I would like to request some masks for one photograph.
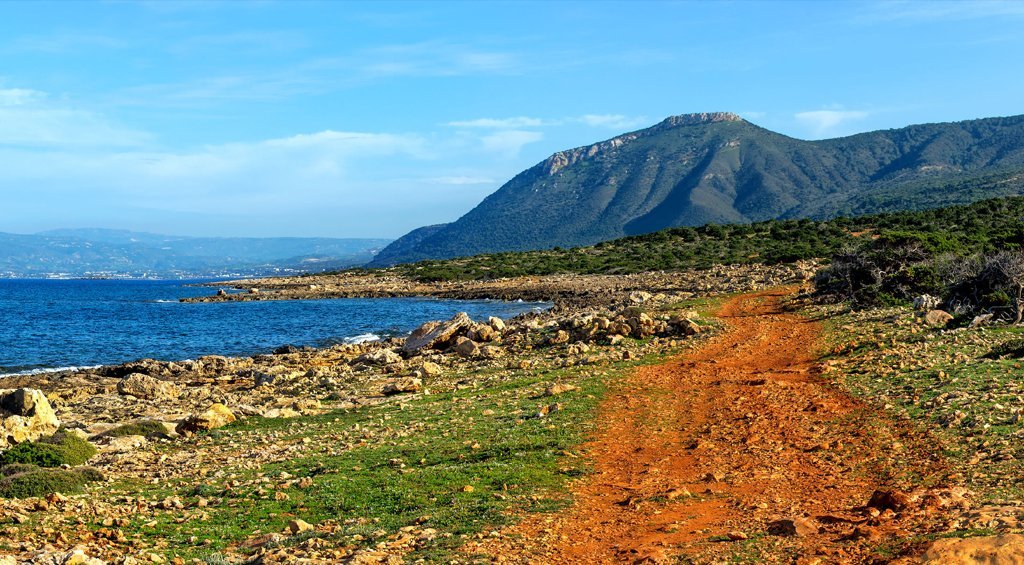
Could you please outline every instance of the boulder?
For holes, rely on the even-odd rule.
[[[677,322],[677,324],[681,333],[687,336],[690,336],[698,334],[701,332],[701,328],[697,323],[690,319],[683,319]]]
[[[974,537],[962,539],[956,538],[942,539],[934,542],[921,558],[921,563],[931,563],[947,565],[988,564],[1024,565],[1024,535],[1016,534],[1003,534],[994,536]]]
[[[19,388],[21,389],[0,389],[0,449],[5,449],[15,444],[36,440],[44,436],[53,435],[61,425],[43,392],[36,389]]]
[[[137,373],[129,375],[117,383],[117,389],[120,394],[133,396],[139,398],[148,400],[169,399],[177,398],[181,393],[180,389],[172,383],[160,380],[145,374]]]
[[[458,355],[469,358],[479,355],[480,351],[479,345],[474,341],[464,337],[459,337],[455,345],[455,350]]]
[[[378,365],[386,365],[401,362],[403,357],[389,349],[378,349],[363,354],[353,360],[353,364]]]
[[[385,396],[389,396],[398,394],[419,392],[422,388],[422,380],[418,378],[408,377],[390,380],[383,388],[382,392]]]
[[[424,361],[419,367],[419,371],[425,376],[431,377],[439,375],[443,373],[443,368],[436,363],[428,361]]]
[[[548,343],[554,345],[567,343],[570,339],[569,333],[564,330],[557,330],[553,335],[548,338]]]
[[[925,315],[924,320],[929,326],[939,328],[947,326],[953,319],[952,315],[942,310],[930,310]]]
[[[916,310],[923,311],[928,311],[936,309],[941,305],[942,301],[940,298],[925,294],[915,298],[913,302],[913,306]]]
[[[578,388],[577,386],[567,384],[557,383],[546,387],[544,394],[546,396],[554,396],[577,390]]]
[[[441,349],[461,331],[467,330],[474,324],[465,312],[460,312],[451,319],[444,322],[428,322],[413,332],[407,339],[402,350],[407,353],[417,353],[424,349]]]
[[[502,319],[497,317],[492,316],[488,318],[488,323],[492,329],[493,329],[497,332],[503,332],[506,328],[506,324]]]
[[[218,403],[214,403],[204,412],[190,416],[177,425],[176,430],[179,434],[187,434],[194,433],[198,431],[215,429],[222,427],[235,421],[236,418],[232,411],[222,404]]]
[[[813,521],[807,518],[795,518],[793,519],[783,519],[774,521],[768,524],[767,530],[771,534],[781,536],[797,536],[802,537],[818,533],[819,529]]]

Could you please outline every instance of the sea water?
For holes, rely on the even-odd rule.
[[[180,303],[178,298],[212,294],[211,288],[189,286],[187,281],[62,280],[11,280],[0,280],[0,375],[62,368],[117,364],[144,358],[163,360],[193,359],[203,355],[243,356],[266,353],[284,344],[318,347],[406,334],[426,321],[447,319],[462,310],[478,321],[491,316],[506,318],[522,313],[547,308],[547,304],[480,300],[463,301],[416,298],[243,301],[204,303]]]

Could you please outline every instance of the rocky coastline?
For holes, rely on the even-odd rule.
[[[617,276],[557,276],[477,282],[425,284],[394,277],[350,275],[236,281],[217,284],[245,290],[239,293],[222,293],[189,301],[268,300],[385,296],[428,296],[471,299],[540,300],[555,303],[550,311],[524,314],[508,320],[473,321],[463,313],[449,320],[426,323],[408,337],[319,349],[284,346],[269,354],[237,358],[210,356],[184,361],[145,360],[93,369],[5,377],[0,384],[3,394],[32,395],[38,411],[50,411],[17,439],[27,443],[51,434],[58,427],[92,443],[99,452],[87,462],[108,481],[175,481],[194,475],[204,431],[249,418],[288,419],[393,403],[397,409],[410,398],[476,387],[483,379],[498,380],[513,372],[606,364],[672,350],[712,329],[698,312],[679,306],[703,297],[805,282],[815,270],[812,264],[771,266],[717,267],[708,271]],[[16,559],[0,563],[136,563],[163,559],[160,547],[119,543],[83,525],[68,536],[67,522],[86,504],[91,504],[104,522],[180,511],[172,503],[105,497],[101,486],[82,495],[61,496],[50,503],[36,499],[0,499],[0,522],[33,524],[33,528],[7,527]],[[239,452],[257,466],[294,456],[303,446],[280,450],[247,444]],[[6,403],[0,409],[0,422],[21,422],[36,412]],[[160,434],[112,433],[122,428],[158,422]],[[323,553],[323,563],[352,558],[356,548],[343,555]],[[217,465],[217,458],[204,452],[202,466]],[[561,393],[556,382],[546,393],[554,397]],[[271,554],[272,545],[257,554]]]

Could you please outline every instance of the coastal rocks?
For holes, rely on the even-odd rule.
[[[950,314],[942,310],[930,310],[925,314],[924,319],[926,324],[932,327],[939,328],[945,327],[955,318]]]
[[[139,373],[135,373],[128,376],[120,381],[117,385],[117,390],[120,394],[132,396],[142,399],[149,400],[170,399],[177,398],[181,392],[179,388],[172,383],[162,381],[153,377]]]
[[[191,416],[182,421],[176,428],[177,433],[182,434],[190,434],[200,431],[215,429],[222,427],[236,421],[236,417],[231,410],[222,404],[218,403],[213,403],[206,411]]]
[[[497,332],[503,332],[506,328],[506,323],[502,319],[497,317],[492,316],[488,318],[488,324]]]
[[[421,379],[412,377],[393,379],[384,386],[381,393],[386,396],[390,396],[398,394],[419,392],[422,388],[423,384]]]
[[[474,323],[465,312],[460,312],[446,322],[427,322],[414,331],[407,339],[403,347],[403,351],[410,354],[414,354],[426,349],[441,349],[461,331],[471,327]]]
[[[470,338],[461,337],[457,339],[454,350],[460,356],[467,358],[477,357],[480,353],[480,348],[478,344]]]
[[[15,444],[30,441],[34,441],[43,436],[52,435],[60,427],[60,422],[42,391],[35,389],[22,388],[18,389],[0,389],[0,449],[7,448]]]
[[[378,349],[380,350],[370,351],[361,355],[352,361],[352,364],[377,365],[388,365],[401,362],[403,357],[389,349]]]

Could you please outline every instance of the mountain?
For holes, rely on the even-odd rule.
[[[921,125],[819,141],[798,140],[757,126],[729,112],[675,115],[652,127],[619,136],[603,142],[557,153],[515,177],[454,223],[418,229],[392,243],[375,257],[372,266],[495,252],[577,246],[679,226],[694,226],[712,223],[745,223],[772,219],[809,218],[821,219],[843,215],[922,209],[1024,193],[1024,116]]]
[[[0,233],[0,277],[95,276],[128,277],[206,277],[314,272],[349,267],[367,262],[391,240],[379,239],[297,238],[209,238],[174,236],[117,230],[95,229],[61,229],[29,235]]]

